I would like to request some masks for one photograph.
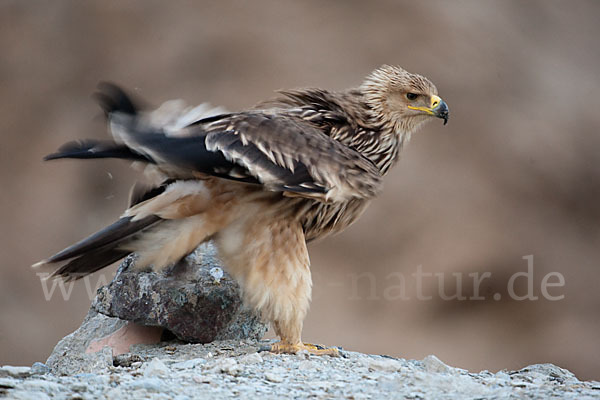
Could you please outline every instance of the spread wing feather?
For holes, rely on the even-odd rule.
[[[347,200],[353,197],[371,197],[378,191],[381,180],[379,171],[371,162],[356,151],[331,138],[307,122],[297,117],[275,112],[256,111],[237,114],[204,127],[197,125],[206,132],[205,144],[209,151],[218,151],[231,161],[243,167],[253,176],[270,189],[293,193],[297,195],[337,200]]]
[[[90,141],[84,142],[80,149],[72,143],[64,151],[53,154],[50,158],[93,158],[114,156],[118,158],[141,159],[155,164],[173,178],[192,177],[198,173],[250,183],[261,184],[268,190],[283,192],[287,195],[313,198],[323,201],[346,201],[353,198],[372,198],[381,188],[381,173],[374,164],[355,150],[330,137],[313,124],[281,108],[224,114],[201,119],[175,132],[168,132],[162,127],[147,122],[153,118],[144,118],[144,113],[138,112],[124,92],[116,86],[104,84],[100,89],[104,91],[99,97],[109,117],[111,129],[115,142],[113,148],[102,143],[101,150]],[[118,109],[122,103],[124,110]]]

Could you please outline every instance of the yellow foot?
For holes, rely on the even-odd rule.
[[[319,345],[304,343],[292,344],[288,342],[283,341],[279,341],[269,346],[262,347],[259,351],[269,351],[278,354],[296,354],[302,351],[306,351],[311,354],[320,355],[327,355],[335,357],[341,356],[338,348],[332,347],[329,348]]]

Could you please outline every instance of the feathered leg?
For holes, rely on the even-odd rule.
[[[338,355],[338,349],[332,349],[302,343],[301,336],[303,322],[309,307],[312,284],[309,259],[302,227],[297,221],[281,220],[273,221],[267,217],[264,225],[258,217],[235,222],[219,233],[215,239],[221,256],[228,270],[241,285],[246,303],[259,311],[265,320],[270,321],[281,340],[271,346],[269,350],[276,353],[296,353],[302,350],[321,355]]]

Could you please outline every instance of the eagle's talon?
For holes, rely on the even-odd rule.
[[[262,346],[258,351],[266,351],[262,349],[267,347],[267,351],[277,354],[297,354],[303,351],[316,355],[326,355],[334,357],[340,357],[340,350],[336,347],[326,347],[321,345],[305,343],[291,344],[288,342],[280,341],[273,344],[269,346]]]

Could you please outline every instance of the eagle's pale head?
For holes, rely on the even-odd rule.
[[[366,79],[360,88],[365,97],[367,103],[373,112],[373,116],[378,122],[392,127],[398,134],[409,135],[425,122],[435,117],[444,119],[444,124],[448,122],[449,114],[448,106],[438,95],[437,88],[430,80],[420,75],[411,73],[397,66],[384,65],[371,73]]]

